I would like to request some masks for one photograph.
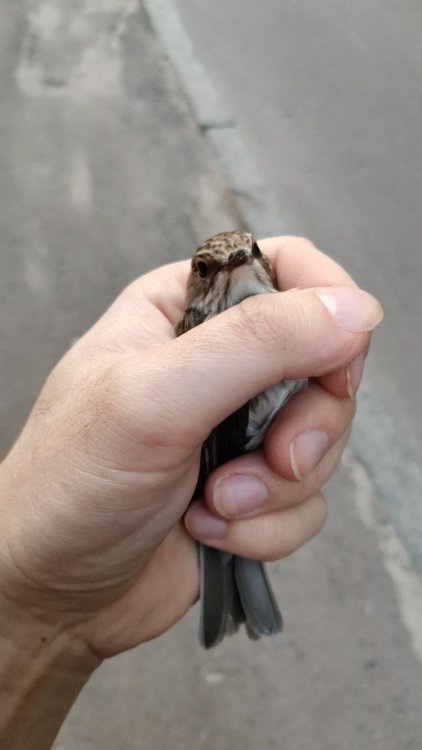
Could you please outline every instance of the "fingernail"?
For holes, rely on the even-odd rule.
[[[328,437],[326,433],[318,430],[310,430],[299,435],[291,442],[289,448],[291,467],[296,480],[301,481],[311,472],[324,456],[328,442]]]
[[[228,524],[222,519],[217,518],[200,505],[195,505],[188,511],[187,518],[187,524],[191,532],[203,539],[220,539],[224,537],[227,532]]]
[[[368,293],[362,290],[354,288],[331,288],[315,291],[315,293],[330,313],[336,322],[344,329],[351,332],[363,332],[373,330],[381,321],[383,317],[383,310],[378,300]]]
[[[358,390],[362,378],[366,353],[362,352],[350,363],[346,369],[346,373],[348,393],[350,398],[354,399]]]
[[[266,486],[261,480],[254,476],[240,474],[223,477],[216,481],[213,490],[213,499],[215,506],[219,512],[233,518],[245,516],[262,506],[269,496],[269,492]]]

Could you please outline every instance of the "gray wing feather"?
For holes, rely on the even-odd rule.
[[[262,562],[235,556],[234,571],[237,588],[248,628],[248,632],[252,637],[269,636],[281,631],[283,626],[282,617]]]
[[[238,599],[238,594],[234,578],[234,556],[200,544],[200,599],[201,603],[199,633],[199,639],[202,646],[207,649],[219,644],[226,634],[234,633],[245,620],[243,610]]]

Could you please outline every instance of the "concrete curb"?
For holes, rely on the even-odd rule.
[[[192,45],[178,14],[172,3],[165,0],[144,0],[144,6],[153,27],[164,47],[166,53],[176,69],[193,115],[220,164],[230,189],[234,195],[245,226],[257,236],[261,236],[284,233],[286,227],[286,223],[277,209],[276,203],[244,143],[234,122],[231,114],[223,103],[219,94],[194,52]]]

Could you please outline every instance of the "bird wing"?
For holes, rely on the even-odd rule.
[[[221,641],[226,633],[235,632],[245,620],[244,610],[240,601],[235,578],[235,557],[231,554],[202,545],[200,545],[200,565],[201,575],[200,588],[201,592],[200,641],[205,648],[209,648]],[[245,446],[249,407],[248,403],[228,417],[211,432],[202,447],[199,476],[193,497],[202,497],[206,480],[210,473],[220,465],[242,454]]]
[[[183,317],[176,326],[175,329],[176,336],[179,336],[185,333],[191,329],[204,322],[209,316],[201,309],[196,306],[189,306],[185,309]]]
[[[216,427],[212,431],[202,446],[199,476],[196,488],[193,497],[202,497],[206,479],[213,470],[222,464],[227,462],[239,456],[244,452],[247,439],[247,429],[249,417],[249,404],[247,403],[228,417]]]

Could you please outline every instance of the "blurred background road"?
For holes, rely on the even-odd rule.
[[[214,155],[202,123],[196,122],[185,94],[193,80],[179,79],[169,58],[190,46],[191,59],[201,64],[236,122],[238,134],[273,196],[288,232],[305,234],[345,265],[362,285],[381,297],[387,319],[375,338],[359,420],[357,441],[327,489],[331,517],[323,534],[295,556],[273,566],[273,578],[285,611],[286,629],[283,637],[251,645],[241,634],[210,653],[202,652],[196,642],[197,609],[166,636],[104,664],[79,698],[54,747],[58,750],[212,749],[361,750],[419,750],[422,733],[422,635],[421,586],[412,563],[418,566],[418,473],[422,411],[418,377],[421,367],[420,293],[421,179],[422,11],[418,4],[306,2],[269,0],[265,3],[144,0],[148,13],[137,0],[4,0],[0,8],[0,450],[6,452],[21,426],[44,378],[65,349],[92,323],[127,282],[153,266],[187,255],[207,235],[249,221],[230,178]],[[177,9],[178,30],[163,49],[162,29]],[[377,481],[387,463],[395,467],[400,458],[399,480]],[[365,435],[373,452],[365,461]]]

